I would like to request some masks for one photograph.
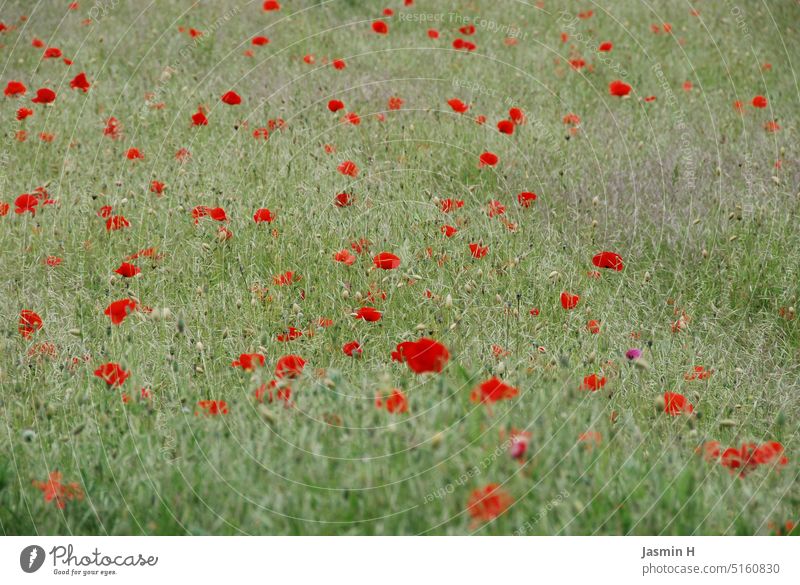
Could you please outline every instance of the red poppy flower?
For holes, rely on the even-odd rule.
[[[29,194],[22,194],[15,199],[14,204],[16,214],[21,214],[28,212],[35,216],[36,208],[39,203],[39,199],[33,195]]]
[[[459,99],[455,98],[448,100],[448,105],[456,112],[461,114],[465,113],[469,110],[469,106]]]
[[[135,300],[129,299],[121,299],[123,300],[114,301],[105,309],[104,314],[109,317],[114,325],[118,325],[122,323],[128,315],[135,312],[138,306]]]
[[[253,219],[255,223],[264,223],[262,222],[270,223],[275,220],[275,217],[269,209],[265,208],[259,208],[254,214]]]
[[[400,110],[405,102],[401,97],[393,96],[389,98],[387,103],[388,109],[393,111]]]
[[[767,443],[763,443],[754,450],[752,459],[756,464],[763,465],[769,464],[775,462],[779,465],[785,465],[788,463],[788,459],[784,454],[784,447],[780,442],[772,441]]]
[[[494,377],[481,383],[471,392],[470,399],[472,402],[488,404],[512,398],[518,395],[519,389],[506,384],[496,377]]]
[[[345,249],[334,254],[334,261],[343,263],[346,265],[350,266],[355,263],[357,257],[347,250]]]
[[[566,292],[562,292],[560,296],[561,305],[564,309],[569,310],[574,309],[578,304],[580,300],[580,296]]]
[[[663,397],[664,403],[664,412],[665,412],[673,416],[677,416],[683,413],[693,413],[693,405],[681,394],[669,392],[665,392]]]
[[[595,334],[599,334],[601,329],[601,327],[600,323],[596,320],[589,320],[587,323],[587,329],[590,333]]]
[[[279,2],[275,0],[265,0],[262,7],[264,11],[276,11],[280,10],[281,6]]]
[[[603,52],[608,52],[612,50],[614,45],[610,42],[603,42],[598,46],[598,51]]]
[[[102,379],[110,386],[120,386],[130,377],[130,372],[123,369],[116,363],[110,362],[101,366],[94,371],[94,375]]]
[[[200,408],[204,411],[206,416],[215,416],[228,414],[229,410],[226,401],[220,400],[202,400],[197,403]]]
[[[606,377],[595,374],[592,374],[585,377],[584,378],[581,385],[579,389],[582,390],[586,390],[594,392],[603,387],[604,387],[607,381]]]
[[[384,35],[388,33],[388,25],[383,21],[379,20],[373,22],[371,26],[373,31],[378,34],[384,34]]]
[[[196,113],[191,115],[192,125],[195,126],[204,126],[208,125],[208,119],[206,115],[200,107],[199,107]]]
[[[141,269],[134,265],[127,262],[122,262],[118,268],[114,270],[114,272],[126,278],[133,277],[141,273]]]
[[[372,307],[363,307],[358,309],[354,315],[356,319],[365,321],[370,322],[375,322],[380,320],[382,316],[381,312]]]
[[[381,252],[374,257],[373,260],[375,267],[385,270],[390,270],[398,268],[401,263],[401,259],[397,256],[388,252]]]
[[[334,204],[336,207],[343,208],[352,205],[353,201],[353,197],[349,194],[345,192],[343,192],[336,195],[334,199]]]
[[[440,201],[440,209],[445,213],[450,213],[452,210],[461,208],[465,205],[463,200],[456,200],[449,198]]]
[[[34,103],[44,104],[48,104],[54,102],[56,98],[56,93],[52,90],[48,88],[39,88],[36,95],[31,101]]]
[[[344,60],[342,59],[336,59],[331,62],[331,64],[334,68],[338,70],[342,70],[346,68],[346,64]]]
[[[125,228],[130,227],[130,223],[124,216],[120,215],[110,216],[106,221],[106,231],[114,231]]]
[[[492,520],[498,517],[514,503],[514,499],[496,483],[490,483],[483,487],[475,490],[471,494],[467,503],[467,511],[475,522],[484,522]]]
[[[623,97],[628,95],[631,90],[631,86],[624,82],[620,80],[615,80],[609,84],[609,91],[611,95],[619,97]]]
[[[477,243],[470,243],[469,246],[470,253],[473,258],[480,259],[486,256],[489,250],[488,246],[482,246]]]
[[[328,103],[328,109],[332,112],[336,112],[340,110],[344,109],[345,106],[343,102],[339,100],[333,99],[335,100],[330,100]]]
[[[394,414],[400,414],[408,412],[408,401],[406,395],[398,389],[393,389],[390,395],[385,399],[380,395],[376,395],[375,403],[377,408],[381,408],[385,407],[388,412]]]
[[[34,115],[34,111],[28,108],[22,107],[17,110],[16,115],[16,119],[21,121],[25,119],[30,116]]]
[[[604,251],[595,255],[592,259],[592,264],[600,268],[604,268],[622,272],[624,265],[622,259],[619,255],[613,252]]]
[[[450,358],[449,352],[445,346],[437,341],[429,338],[422,338],[417,341],[411,342],[403,342],[397,345],[396,350],[391,355],[392,361],[402,362],[406,362],[411,370],[415,373],[419,374],[431,372],[440,373]]]
[[[114,117],[110,117],[107,121],[103,132],[105,136],[109,136],[113,139],[117,139],[120,138],[120,134],[121,126],[118,120]]]
[[[537,196],[534,192],[522,192],[517,195],[517,199],[520,206],[527,208],[529,208],[532,202],[537,200]]]
[[[160,259],[163,257],[157,255],[157,249],[153,247],[143,249],[126,257],[125,260],[128,261],[137,259],[143,257],[152,257],[156,259]]]
[[[479,158],[479,167],[488,166],[494,167],[498,163],[499,159],[497,155],[488,151],[481,154]]]
[[[477,48],[475,44],[469,41],[460,38],[456,38],[451,45],[457,50],[462,50],[473,51]]]
[[[13,81],[9,81],[4,91],[4,95],[7,97],[15,97],[23,95],[27,92],[26,86],[21,82],[11,80]]]
[[[18,332],[26,339],[43,327],[43,321],[39,315],[33,311],[29,310],[22,310],[20,314]]]
[[[441,233],[445,235],[445,236],[449,238],[454,236],[459,230],[453,226],[449,225],[443,225],[440,229]]]
[[[45,264],[50,267],[56,267],[60,265],[63,261],[62,258],[55,256],[47,256],[45,259]]]
[[[509,120],[501,120],[497,125],[499,133],[500,132],[508,135],[512,135],[514,131],[514,122]]]
[[[251,43],[256,46],[263,46],[269,44],[270,40],[266,37],[262,36],[257,36],[252,39]]]
[[[209,217],[216,221],[227,221],[228,218],[224,209],[220,207],[213,208],[206,206],[196,206],[192,211],[192,215],[196,225],[202,217]]]
[[[286,355],[279,358],[276,364],[275,375],[278,378],[294,378],[300,375],[304,368],[306,363],[304,359],[297,355]]]
[[[43,54],[43,59],[61,58],[63,54],[61,50],[57,47],[48,47]]]
[[[525,114],[521,109],[516,107],[509,108],[509,117],[513,123],[517,125],[521,125],[525,123]]]
[[[273,279],[274,284],[281,286],[286,286],[299,281],[302,277],[292,271],[287,271],[287,272],[274,276]]]
[[[77,482],[73,482],[66,484],[62,483],[62,474],[56,470],[50,473],[47,481],[41,481],[33,480],[32,485],[43,493],[44,501],[49,502],[54,501],[58,509],[63,510],[65,509],[67,501],[78,500],[82,500],[84,496],[83,490]]]
[[[303,336],[303,331],[299,330],[294,327],[290,326],[287,331],[276,336],[277,341],[282,342],[289,342],[299,338]]]
[[[259,353],[244,353],[239,356],[238,360],[235,360],[230,364],[234,367],[238,367],[248,372],[252,371],[259,367],[263,367],[265,364],[265,356]]]
[[[344,354],[350,357],[360,357],[363,351],[361,346],[359,342],[355,341],[352,341],[345,344],[342,349]]]
[[[506,208],[502,203],[496,200],[491,200],[488,205],[487,214],[490,218],[493,217],[505,214]]]
[[[361,118],[355,113],[351,112],[346,114],[342,121],[344,121],[353,125],[359,125],[361,122]]]
[[[73,89],[81,89],[84,93],[88,91],[90,87],[90,83],[88,81],[84,72],[81,72],[74,78],[70,82],[70,87]]]
[[[570,65],[573,69],[579,70],[585,67],[586,63],[584,59],[573,59],[569,61]]]
[[[352,177],[357,177],[359,170],[355,163],[349,160],[348,160],[341,163],[337,168],[337,169],[341,174]]]
[[[144,159],[144,154],[137,148],[133,147],[126,150],[126,158],[129,160],[133,160]]]
[[[222,95],[221,100],[224,103],[228,105],[239,105],[242,101],[240,96],[236,92],[232,91],[229,91]]]
[[[228,219],[225,210],[221,207],[216,207],[214,208],[210,208],[207,210],[208,216],[212,219],[216,221],[227,221]]]
[[[435,29],[428,29],[427,34],[428,37],[432,39],[438,39],[440,35],[439,31]]]
[[[768,100],[764,96],[758,95],[753,98],[752,103],[753,107],[758,108],[766,108],[768,104]]]
[[[150,192],[161,195],[165,189],[165,183],[155,180],[153,180],[150,185]]]

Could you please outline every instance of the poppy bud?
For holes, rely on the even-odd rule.
[[[453,300],[451,294],[448,294],[445,298],[445,307],[450,308],[453,306]]]

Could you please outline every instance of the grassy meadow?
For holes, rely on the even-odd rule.
[[[7,0],[0,4],[0,86],[19,81],[27,91],[1,95],[0,216],[0,528],[4,534],[303,534],[767,535],[789,533],[800,516],[800,320],[800,201],[797,116],[800,96],[793,58],[800,54],[797,2],[563,2],[399,0],[283,0],[278,11],[244,0],[162,2]],[[417,373],[391,356],[398,344],[424,338],[444,344],[450,356],[440,372]],[[275,366],[284,355],[301,356],[306,365],[295,378]],[[495,376],[511,389],[502,396],[474,391]],[[592,263],[603,250],[620,255],[621,271]],[[114,363],[128,375],[119,384],[95,371]],[[383,251],[397,256],[401,265],[383,270],[373,258]],[[783,450],[752,457],[745,447],[775,443]],[[264,365],[234,367],[242,354],[263,355]],[[672,413],[664,392],[680,394],[687,405]],[[119,324],[106,313],[109,304],[125,300]],[[53,102],[32,101],[42,87],[57,94]],[[357,318],[364,306],[380,311],[380,320]],[[561,305],[564,292],[580,297],[573,309]],[[628,86],[627,96],[612,95],[615,79]],[[269,209],[269,221],[253,221],[258,209]]]

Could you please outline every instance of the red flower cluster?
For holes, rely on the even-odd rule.
[[[739,448],[729,447],[723,451],[718,441],[713,441],[703,444],[702,451],[707,461],[715,460],[732,472],[737,472],[743,477],[758,467],[764,465],[772,465],[778,467],[782,467],[788,464],[788,459],[785,454],[783,445],[779,442],[775,441],[760,444],[752,443],[744,443]]]

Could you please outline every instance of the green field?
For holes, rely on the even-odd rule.
[[[600,534],[763,535],[789,532],[800,516],[800,320],[800,174],[797,119],[800,91],[792,59],[800,54],[797,2],[696,2],[657,2],[454,1],[284,0],[280,10],[264,11],[261,1],[86,2],[8,0],[0,5],[0,86],[21,81],[27,92],[1,96],[0,213],[0,362],[0,528],[4,534]],[[441,373],[417,373],[391,357],[398,344],[425,337],[441,342],[451,354]],[[502,401],[474,401],[472,390],[494,376],[518,391]],[[301,355],[306,365],[297,378],[276,376],[278,359]],[[94,372],[108,362],[130,373],[120,386],[109,385]],[[624,270],[596,267],[592,257],[605,250],[621,256]],[[249,371],[231,365],[242,353],[261,353],[266,363]],[[129,279],[114,272],[127,257],[150,247],[154,252],[127,261],[142,271]],[[693,407],[671,416],[663,393],[680,393]],[[104,312],[111,302],[131,299],[118,325]],[[400,257],[400,267],[383,270],[372,261],[382,251]],[[407,397],[407,412],[386,407],[393,388]],[[512,108],[522,110],[510,135],[497,130]],[[627,97],[612,96],[608,85],[619,79],[631,87]],[[374,323],[353,316],[365,306],[383,313]],[[31,102],[41,87],[57,93],[51,104]],[[580,296],[577,307],[564,309],[562,292]],[[595,391],[584,387],[593,373],[606,384]],[[354,255],[352,266],[333,259],[342,249]],[[497,154],[496,166],[478,164],[483,152]],[[361,344],[361,357],[342,352],[352,340]],[[356,164],[357,177],[337,170],[346,160]],[[489,246],[484,258],[474,258],[468,245]],[[260,208],[270,209],[272,222],[253,221]],[[220,100],[230,90],[242,97],[238,106]],[[447,103],[456,97],[470,108],[461,114]],[[476,503],[477,493],[495,484],[491,498]],[[517,198],[526,191],[538,195],[526,208]],[[84,71],[89,91],[70,85]],[[372,30],[376,19],[387,24],[388,35]],[[350,194],[349,206],[334,204],[339,193]],[[445,214],[446,198],[465,202]],[[41,318],[21,324],[23,310]],[[279,342],[291,330],[304,335]]]

